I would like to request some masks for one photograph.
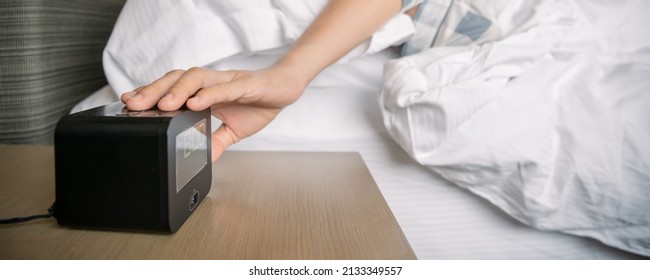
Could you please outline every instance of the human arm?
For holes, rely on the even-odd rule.
[[[150,84],[122,95],[122,100],[130,110],[145,110],[157,105],[160,110],[176,110],[185,104],[192,110],[200,110],[211,108],[212,113],[224,123],[212,134],[213,152],[212,157],[215,161],[227,147],[265,127],[286,106],[296,101],[310,82],[325,68],[335,62],[366,39],[400,10],[401,0],[382,0],[380,5],[377,0],[331,0],[320,14],[283,57],[271,67],[257,71],[217,71],[200,68],[193,68],[186,71],[180,70],[172,71]]]

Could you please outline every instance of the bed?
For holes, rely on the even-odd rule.
[[[370,41],[347,58],[325,70],[307,89],[301,99],[287,108],[267,127],[255,135],[232,146],[231,150],[324,151],[359,151],[419,259],[636,259],[650,254],[647,247],[636,250],[636,254],[615,248],[616,244],[608,246],[593,238],[578,236],[587,234],[536,227],[517,216],[507,208],[461,182],[444,169],[458,162],[451,162],[446,166],[437,163],[433,164],[410,150],[388,119],[392,116],[387,108],[391,91],[386,81],[394,77],[385,66],[398,67],[398,50],[390,47],[378,37],[377,41]],[[118,100],[118,93],[131,89],[141,81],[148,81],[172,68],[186,68],[197,65],[217,69],[260,69],[273,63],[285,50],[284,45],[294,39],[299,33],[285,26],[268,32],[282,31],[285,36],[270,45],[267,40],[261,45],[240,39],[244,44],[223,47],[217,51],[202,52],[195,50],[187,54],[188,48],[201,48],[181,43],[172,44],[162,52],[151,51],[149,47],[136,47],[138,42],[130,41],[129,36],[138,36],[150,41],[157,31],[143,34],[137,28],[120,40],[112,40],[106,50],[104,60],[110,86],[105,87],[76,106],[74,112]],[[202,3],[187,5],[174,11],[191,14]],[[640,225],[641,243],[650,241],[650,231]],[[187,21],[189,25],[179,24],[178,31],[193,25],[196,33],[209,32]],[[136,23],[123,20],[115,26],[142,26]],[[159,59],[169,54],[187,53],[175,59]],[[161,10],[170,10],[164,5],[185,5],[177,3],[161,1]],[[215,22],[213,13],[212,26],[223,24],[224,29],[231,30],[232,25]],[[125,64],[136,65],[140,70],[123,70]],[[402,18],[394,21],[393,26],[402,26],[406,21]],[[317,12],[318,5],[311,4],[303,8]],[[130,10],[128,3],[120,18],[126,18]],[[209,8],[215,11],[225,8],[213,3]],[[280,9],[274,6],[270,17],[275,17]],[[205,44],[218,43],[219,39],[206,39]],[[295,27],[306,23],[294,17]],[[640,156],[643,162],[648,163],[644,149]],[[151,28],[169,28],[168,24],[160,24]],[[647,44],[650,40],[643,38],[640,45]],[[241,33],[230,32],[232,36],[241,37]],[[141,16],[139,20],[146,22],[148,16]],[[583,9],[594,14],[603,12]],[[125,47],[125,42],[131,42],[133,46]],[[514,80],[513,76],[507,76],[506,81]],[[214,128],[219,121],[213,118]],[[203,8],[201,16],[208,16]],[[647,218],[647,213],[642,213],[641,218]],[[130,5],[147,5],[142,2]],[[401,39],[405,34],[396,34]],[[275,1],[278,6],[283,1]],[[193,34],[195,44],[197,34]],[[502,71],[513,71],[509,68]]]

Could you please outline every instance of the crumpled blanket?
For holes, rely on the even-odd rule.
[[[388,62],[384,70],[384,79],[380,99],[385,125],[391,135],[414,159],[458,185],[488,200],[514,218],[535,228],[591,237],[611,246],[650,257],[650,32],[645,31],[650,22],[646,14],[650,9],[650,3],[645,1],[528,1],[519,7],[533,11],[520,25],[504,24],[501,33],[508,35],[480,45],[464,46],[441,46]],[[521,13],[507,13],[498,22],[521,21]]]

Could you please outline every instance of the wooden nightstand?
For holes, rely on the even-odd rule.
[[[176,234],[159,234],[73,229],[59,226],[54,219],[41,219],[20,224],[0,225],[0,259],[416,259],[415,255],[359,154],[355,153],[291,152],[226,152],[213,167],[214,177],[210,194]],[[44,213],[54,200],[54,166],[52,146],[28,146],[0,145],[0,219]]]

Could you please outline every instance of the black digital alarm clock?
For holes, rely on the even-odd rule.
[[[211,184],[211,131],[209,110],[200,111],[182,110],[167,112],[153,109],[146,111],[128,111],[121,101],[63,117],[57,124],[54,138],[55,158],[56,206],[55,216],[59,224],[64,226],[86,228],[164,232],[176,232],[210,191]]]

